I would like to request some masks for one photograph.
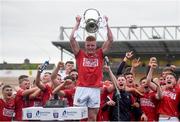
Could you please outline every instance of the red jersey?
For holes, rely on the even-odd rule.
[[[6,102],[2,99],[0,99],[0,121],[11,121],[13,117],[15,107],[15,103],[13,98],[11,99]]]
[[[106,106],[107,108],[106,102],[110,100],[107,100],[107,96],[109,96],[111,99],[113,95],[113,92],[111,93],[108,92],[107,89],[108,86],[103,85],[102,89],[101,90],[101,94],[100,98],[101,102],[100,101],[100,106],[97,116],[97,121],[109,121],[109,113],[108,109],[104,110],[102,110],[104,106],[105,107]]]
[[[36,96],[33,100],[34,100],[34,106],[37,107],[43,106],[42,97],[43,93],[41,91],[40,94]]]
[[[31,103],[34,101],[29,100],[29,96],[23,96],[22,94],[24,90],[20,89],[19,91],[18,89],[15,99],[15,120],[21,121],[22,119],[22,108],[30,107],[34,104]]]
[[[100,107],[103,107],[106,102],[110,100],[107,100],[107,96],[109,96],[112,100],[113,92],[109,93],[107,89],[108,86],[103,85],[102,90],[101,88],[101,92],[100,101],[101,99]]]
[[[140,105],[142,110],[146,115],[148,117],[148,121],[158,121],[157,118],[158,118],[157,115],[157,108],[158,100],[155,98],[156,92],[152,92],[148,93],[144,93],[144,94],[143,96],[139,96],[141,97],[140,100]]]
[[[166,90],[162,92],[163,96],[163,97],[160,102],[159,107],[158,113],[161,114],[170,116],[174,117],[178,117],[178,105],[180,101],[180,89],[176,87],[177,88],[175,88],[171,90]]]
[[[96,54],[86,54],[84,51],[80,50],[78,54],[76,56],[76,60],[78,68],[78,73],[79,75],[78,74],[77,86],[86,87],[101,87],[102,85],[102,81],[103,73],[102,75],[103,70],[102,72],[103,64],[103,54],[102,49],[98,49],[95,53]]]
[[[73,105],[73,101],[75,92],[75,88],[71,89],[68,89],[64,90],[65,96],[63,96],[67,98],[67,102],[69,102],[67,104],[72,107]]]
[[[51,98],[52,94],[52,88],[47,84],[45,84],[45,89],[46,90],[42,91],[42,105],[44,106],[49,99]]]

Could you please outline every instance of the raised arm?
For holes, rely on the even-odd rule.
[[[111,80],[113,84],[113,87],[108,88],[108,92],[110,93],[111,92],[116,88],[117,90],[117,80],[110,67],[110,66],[105,65],[104,67],[105,69],[109,74]]]
[[[75,55],[77,55],[80,49],[78,42],[77,43],[75,36],[74,38],[75,31],[76,33],[78,29],[80,24],[81,18],[82,17],[78,16],[76,18],[76,23],[71,33],[70,38],[70,45],[72,50]]]
[[[72,84],[72,80],[66,79],[63,83],[59,85],[54,89],[52,93],[54,94],[58,93],[59,96],[65,96],[65,92],[61,89],[64,89],[66,85]]]
[[[29,97],[30,99],[34,99],[35,98],[40,94],[41,90],[39,89],[37,89],[37,90],[30,94]]]
[[[104,42],[102,46],[102,49],[103,53],[107,52],[110,48],[112,44],[113,40],[113,36],[110,28],[108,24],[108,19],[105,15],[105,17],[107,24],[107,41]]]
[[[53,71],[51,75],[51,80],[54,86],[56,87],[58,84],[59,83],[54,82],[60,69],[64,67],[64,63],[61,61],[59,61],[57,66]]]
[[[41,83],[41,79],[40,78],[41,74],[39,70],[38,69],[35,81],[35,83],[38,88],[42,90],[45,90],[45,85]]]
[[[157,59],[155,57],[151,57],[153,58],[150,58],[150,64],[149,62],[150,67],[147,77],[147,83],[150,88],[154,91],[157,91],[157,86],[152,82],[151,82],[154,69],[157,67]]]
[[[26,96],[29,95],[39,89],[36,87],[28,89],[27,89],[22,92],[22,96]]]
[[[126,52],[125,57],[124,56],[123,60],[120,64],[118,68],[116,76],[117,75],[123,74],[122,73],[122,72],[127,61],[132,58],[133,54],[133,51],[129,51],[131,52]]]
[[[141,63],[140,58],[136,59],[136,58],[132,60],[131,64],[132,64],[130,72],[134,75],[132,76],[135,77],[135,72],[137,67],[139,67]]]
[[[65,82],[59,85],[53,90],[52,94],[54,94],[58,93],[59,96],[65,96],[65,93],[60,89],[64,89],[65,85]]]
[[[160,85],[159,84],[155,84],[157,85],[157,91],[156,98],[159,100],[163,98],[162,90]]]

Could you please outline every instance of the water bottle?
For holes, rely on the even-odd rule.
[[[106,56],[105,55],[104,60],[106,65],[109,66],[110,64],[109,58]]]
[[[39,71],[41,73],[46,69],[49,64],[49,61],[46,61],[40,66]]]

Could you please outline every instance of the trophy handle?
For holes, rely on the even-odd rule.
[[[100,24],[101,23],[98,23],[102,21],[101,15],[100,17],[100,13],[97,9],[91,8],[87,9],[86,9],[83,16],[84,16],[83,19],[84,17],[84,21],[86,25],[85,26],[85,30],[90,33],[94,33],[98,31]]]
[[[87,11],[92,10],[96,11],[99,17],[99,19],[100,17],[101,19],[100,14],[98,10],[93,8],[88,8],[90,9],[86,9],[84,13],[84,19],[85,21],[85,16],[87,12]]]

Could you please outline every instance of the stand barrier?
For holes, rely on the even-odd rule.
[[[88,118],[88,111],[87,107],[72,107],[56,108],[51,108],[35,107],[30,107],[26,108],[23,108],[23,120],[79,120],[83,119]]]

